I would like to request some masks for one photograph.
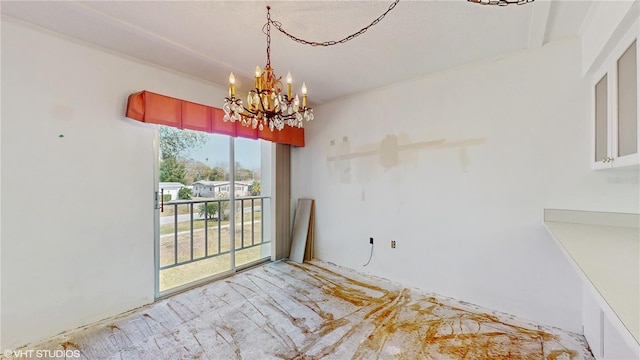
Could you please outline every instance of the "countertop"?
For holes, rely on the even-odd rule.
[[[637,343],[640,343],[640,214],[619,214],[562,210],[545,209],[545,225],[569,258],[610,307]]]

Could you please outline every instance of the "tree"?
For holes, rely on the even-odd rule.
[[[164,126],[159,126],[159,137],[160,139],[159,144],[161,159],[176,158],[184,154],[185,151],[199,148],[206,144],[207,138],[204,133],[188,130],[180,130],[175,128]]]
[[[213,181],[222,181],[229,180],[229,176],[228,171],[224,166],[218,165],[211,169],[211,170],[209,174],[208,180]]]
[[[237,169],[236,172],[235,180],[240,181],[245,181],[254,179],[254,176],[253,171],[246,169]]]
[[[185,164],[176,158],[167,158],[162,160],[160,164],[160,182],[177,182],[184,183],[185,179]]]
[[[241,164],[238,162],[236,162],[235,169],[235,180],[238,181],[243,181],[255,179],[254,172],[251,170],[243,168]]]
[[[191,184],[199,180],[208,180],[210,176],[212,169],[205,164],[199,161],[190,160],[185,163],[185,184]]]
[[[252,183],[252,184],[249,188],[250,194],[253,196],[259,196],[261,193],[261,183],[257,180]]]
[[[178,191],[178,198],[181,199],[186,200],[190,200],[192,196],[192,191],[190,188],[184,187]]]
[[[205,134],[188,130],[183,131],[178,129],[164,126],[159,126],[159,145],[161,158],[160,169],[160,182],[185,182],[185,160],[180,158],[187,150],[199,148],[205,144],[207,139]]]

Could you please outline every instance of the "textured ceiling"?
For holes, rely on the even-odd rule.
[[[250,78],[256,65],[263,67],[266,62],[266,36],[261,32],[266,19],[266,4],[270,5],[273,19],[281,22],[284,28],[298,37],[314,41],[337,40],[364,27],[388,8],[391,1],[146,1],[92,1],[86,2],[64,1],[1,1],[2,14],[118,52],[164,66],[217,84],[226,84],[228,73],[233,70],[239,79],[238,89],[247,90],[252,84]],[[313,47],[296,43],[272,28],[272,66],[280,76],[291,70],[297,86],[306,81],[313,104],[319,104],[341,96],[391,84],[480,60],[497,58],[513,52],[539,46],[562,37],[577,35],[592,1],[536,1],[528,5],[501,7],[476,5],[463,0],[419,1],[402,0],[384,20],[361,36],[345,44],[329,47]]]

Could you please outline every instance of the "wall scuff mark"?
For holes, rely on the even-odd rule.
[[[483,138],[473,138],[455,141],[448,141],[444,138],[426,141],[411,142],[410,138],[405,134],[387,134],[380,142],[363,145],[351,152],[351,145],[346,135],[337,146],[335,140],[331,140],[327,153],[327,162],[329,174],[337,177],[340,183],[347,184],[351,183],[354,167],[358,182],[367,182],[379,176],[379,170],[386,172],[393,169],[416,164],[420,154],[427,150],[434,150],[452,148],[459,148],[458,157],[461,171],[466,172],[471,164],[471,160],[468,151],[469,147],[483,145],[487,140]]]

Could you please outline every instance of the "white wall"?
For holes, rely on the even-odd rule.
[[[606,57],[624,34],[628,28],[639,17],[640,7],[640,2],[633,0],[619,0],[613,1],[610,0],[606,1],[594,1],[586,18],[581,28],[582,52],[582,59],[583,73],[592,72],[601,66]]]
[[[0,349],[15,347],[152,302],[154,298],[154,255],[153,190],[158,181],[154,175],[154,127],[124,118],[127,95],[144,89],[213,106],[227,93],[225,89],[44,32],[2,17],[2,131],[1,135],[2,173],[1,343]],[[109,191],[118,196],[106,195]]]
[[[581,77],[581,49],[579,40],[575,38],[548,44],[540,49],[455,69],[427,77],[364,93],[317,107],[315,121],[306,124],[306,146],[293,151],[293,198],[306,197],[316,198],[316,256],[323,260],[536,321],[577,332],[581,331],[581,281],[542,227],[543,208],[558,208],[630,212],[638,213],[638,169],[590,171],[590,148],[589,81]],[[366,269],[362,265],[369,259],[369,236],[375,239],[374,259]],[[390,249],[390,240],[397,240],[397,249]]]

